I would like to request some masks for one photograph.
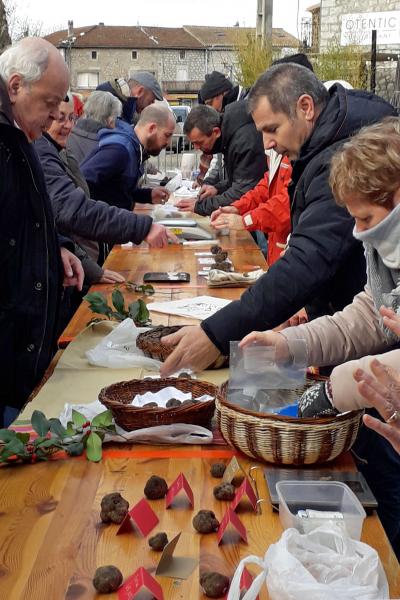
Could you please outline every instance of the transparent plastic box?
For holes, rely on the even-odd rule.
[[[281,481],[276,483],[276,488],[279,499],[279,516],[284,529],[294,527],[302,533],[306,533],[323,524],[332,521],[344,527],[351,538],[360,540],[363,523],[366,516],[364,509],[356,496],[345,483],[330,481]],[[343,515],[343,519],[321,515],[321,518],[302,518],[297,515],[298,511],[303,511],[309,509],[317,511],[340,513]]]

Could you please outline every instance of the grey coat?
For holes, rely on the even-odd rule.
[[[98,146],[98,138],[97,133],[101,128],[105,128],[103,124],[93,119],[85,117],[81,117],[77,122],[75,126],[72,130],[68,138],[67,145],[67,150],[71,151],[79,164]]]

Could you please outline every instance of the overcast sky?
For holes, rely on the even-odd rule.
[[[185,25],[204,25],[233,26],[237,20],[241,26],[255,26],[257,0],[68,0],[64,1],[50,0],[8,0],[17,5],[19,15],[29,16],[33,21],[42,21],[46,32],[51,28],[66,27],[68,19],[72,19],[75,26],[91,25],[102,21],[107,25],[147,25],[173,27]],[[305,14],[305,9],[309,6],[315,4],[316,0],[274,0],[273,26],[283,28],[297,37],[297,14],[299,6],[299,22]]]

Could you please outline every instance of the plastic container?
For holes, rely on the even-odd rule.
[[[363,522],[366,516],[364,509],[356,496],[345,483],[330,481],[280,481],[275,485],[279,499],[279,516],[284,529],[294,527],[304,534],[330,520],[344,526],[349,536],[354,539],[360,540]],[[321,514],[321,518],[302,518],[297,515],[298,511],[302,511],[307,509],[342,513],[343,519],[333,517],[324,518]]]

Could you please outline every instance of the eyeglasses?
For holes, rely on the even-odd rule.
[[[78,116],[74,114],[66,115],[62,113],[61,113],[58,119],[57,118],[57,122],[61,124],[66,122],[67,121],[68,121],[75,124],[78,119]]]

